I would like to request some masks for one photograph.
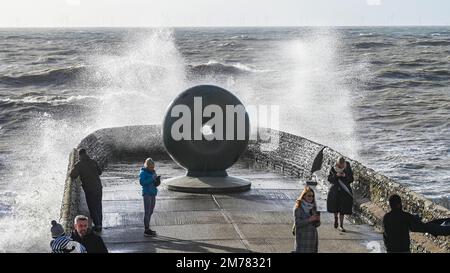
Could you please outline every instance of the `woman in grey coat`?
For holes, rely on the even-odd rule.
[[[315,199],[315,194],[312,188],[306,186],[302,193],[296,201],[294,208],[295,230],[295,235],[296,239],[295,244],[295,252],[300,253],[318,253],[318,234],[317,229],[320,225],[320,216],[317,210]]]

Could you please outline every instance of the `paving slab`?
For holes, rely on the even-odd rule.
[[[287,176],[261,169],[253,169],[252,164],[243,160],[237,162],[228,172],[231,175],[249,180],[252,184],[251,190],[239,193],[202,194],[175,192],[167,189],[164,179],[184,175],[186,171],[170,160],[156,161],[157,171],[164,178],[158,192],[155,210],[150,223],[152,229],[157,230],[158,236],[150,238],[143,236],[143,204],[138,177],[142,162],[134,161],[111,163],[102,174],[103,192],[104,227],[102,237],[111,252],[156,252],[160,253],[181,252],[275,252],[288,253],[293,250],[295,238],[291,233],[293,220],[292,211],[295,201],[304,184],[297,178]],[[334,216],[322,211],[319,233],[319,252],[362,252],[383,251],[382,235],[367,225],[360,225],[345,221],[348,232],[343,233],[333,228]],[[316,191],[319,210],[325,210],[326,202],[326,191]],[[82,194],[80,211],[87,214],[87,208]]]
[[[108,245],[110,253],[122,253],[126,252],[130,253],[171,253],[175,252],[182,253],[245,253],[250,252],[243,243],[242,241],[238,240],[199,240],[195,241],[183,240],[166,237],[159,237],[154,239],[150,239],[146,242],[132,243],[112,243]]]

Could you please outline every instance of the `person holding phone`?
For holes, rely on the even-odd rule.
[[[343,157],[339,157],[335,165],[331,169],[328,177],[328,181],[332,184],[329,190],[327,197],[327,211],[334,214],[334,228],[338,229],[338,215],[339,217],[339,227],[340,231],[344,232],[346,231],[343,225],[344,221],[344,215],[352,215],[353,201],[353,193],[350,184],[354,181],[353,172],[349,162]]]
[[[306,186],[300,195],[297,199],[294,208],[294,222],[295,220],[294,228],[296,240],[295,241],[295,253],[318,253],[318,234],[317,229],[320,225],[320,213],[317,209],[314,190],[310,187]]]
[[[156,175],[155,168],[155,163],[151,158],[147,158],[144,163],[144,166],[141,168],[139,176],[140,178],[140,184],[142,187],[142,193],[144,204],[144,236],[149,237],[156,236],[156,232],[150,229],[150,221],[155,207],[156,201],[156,196],[158,192],[157,187],[160,182],[160,177]]]

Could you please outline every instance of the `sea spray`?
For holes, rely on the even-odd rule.
[[[353,86],[345,81],[349,73],[357,73],[357,71],[341,71],[338,65],[341,57],[341,39],[336,31],[322,29],[315,32],[311,32],[297,40],[291,41],[282,46],[282,51],[285,59],[289,66],[290,73],[286,79],[285,89],[279,91],[278,97],[274,93],[273,100],[283,106],[282,119],[286,122],[282,123],[282,130],[294,133],[331,147],[350,157],[357,158],[359,145],[355,132],[355,123],[352,108],[352,100]]]
[[[87,90],[80,91],[94,101],[89,111],[79,112],[64,120],[59,119],[48,113],[43,113],[27,123],[21,136],[14,139],[10,145],[17,148],[6,160],[10,175],[9,188],[13,190],[11,205],[8,212],[0,218],[0,252],[48,252],[50,239],[50,220],[59,218],[69,153],[83,137],[100,128],[130,125],[159,123],[166,108],[172,98],[186,87],[184,71],[184,62],[175,45],[172,30],[153,30],[130,41],[128,49],[118,55],[100,55],[92,56],[90,72],[81,79]]]

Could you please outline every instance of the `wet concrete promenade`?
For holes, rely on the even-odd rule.
[[[163,184],[165,179],[185,174],[184,170],[170,160],[156,162],[156,171],[163,179],[157,198],[155,210],[151,220],[151,228],[157,232],[158,236],[150,238],[143,236],[143,204],[138,176],[142,162],[122,162],[109,164],[102,175],[104,228],[102,235],[110,252],[234,252],[292,252],[295,239],[291,232],[293,222],[292,209],[296,198],[305,184],[298,179],[254,167],[248,162],[240,161],[228,170],[228,174],[252,181],[252,190],[243,193],[225,194],[197,194],[168,191]],[[322,211],[322,224],[319,228],[319,252],[362,252],[383,251],[382,235],[367,224],[352,224],[346,219],[347,232],[343,233],[333,228],[333,215]],[[319,210],[326,210],[325,201],[325,190],[317,190]],[[81,204],[81,211],[86,210],[86,204]]]

